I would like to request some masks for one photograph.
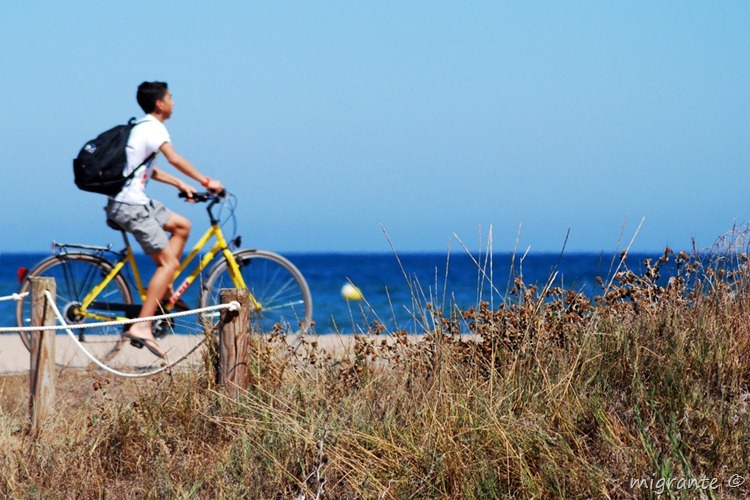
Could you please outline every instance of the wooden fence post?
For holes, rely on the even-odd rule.
[[[56,373],[55,366],[55,330],[37,330],[32,332],[30,372],[30,394],[29,405],[31,424],[31,433],[34,437],[38,436],[45,418],[52,412],[55,398]],[[48,290],[55,301],[56,287],[54,279],[45,277],[31,278],[31,326],[54,326],[56,321],[52,306],[44,293]]]
[[[223,289],[220,294],[222,304],[227,304],[236,300],[241,306],[237,312],[226,309],[221,310],[221,323],[222,327],[219,333],[219,371],[218,376],[219,382],[224,388],[225,392],[233,396],[248,388],[250,379],[248,360],[250,338],[249,313],[249,295],[247,289]]]

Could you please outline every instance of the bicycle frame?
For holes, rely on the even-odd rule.
[[[235,259],[228,247],[228,245],[218,224],[214,223],[206,232],[193,248],[190,254],[184,259],[175,275],[173,282],[179,278],[199,252],[213,237],[216,241],[211,249],[204,255],[199,264],[185,279],[170,298],[168,302],[169,307],[173,306],[201,273],[213,260],[220,251],[223,254],[227,261],[230,271],[230,275],[236,288],[247,288],[242,277]],[[139,290],[143,301],[145,298],[145,291],[141,287]]]
[[[247,288],[237,263],[224,236],[218,221],[212,213],[212,209],[218,200],[212,200],[207,208],[211,222],[211,225],[192,249],[190,253],[182,262],[173,279],[173,284],[178,280],[198,254],[212,239],[216,240],[211,248],[200,260],[193,270],[174,291],[164,308],[168,312],[196,279],[220,253],[225,257],[228,266],[230,275],[235,287],[243,289]],[[117,275],[122,271],[125,266],[129,265],[133,275],[133,280],[143,303],[146,297],[146,290],[141,279],[133,251],[128,240],[126,232],[122,231],[125,247],[120,258],[100,283],[93,287],[82,301],[78,311],[79,316],[105,321],[113,318],[91,312],[87,310],[95,301],[98,296]],[[260,304],[250,295],[250,302],[256,310],[260,310]],[[116,317],[115,319],[119,320],[128,318]]]

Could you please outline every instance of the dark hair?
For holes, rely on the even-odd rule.
[[[156,101],[163,99],[168,89],[167,83],[154,81],[155,82],[144,82],[139,85],[137,93],[137,101],[138,103],[145,113],[151,113],[156,107]]]

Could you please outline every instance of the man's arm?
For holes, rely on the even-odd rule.
[[[222,184],[217,180],[211,179],[201,173],[188,161],[176,152],[170,142],[165,142],[160,148],[168,162],[185,175],[195,180],[208,189],[213,192],[219,192],[223,190]],[[152,179],[172,185],[190,195],[196,191],[191,187],[177,178],[157,168],[154,168]]]
[[[156,181],[171,185],[175,187],[185,194],[190,198],[197,192],[193,187],[180,179],[156,167],[154,167],[151,178]]]

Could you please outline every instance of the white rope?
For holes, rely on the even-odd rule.
[[[145,322],[174,317],[178,317],[191,315],[218,310],[225,309],[236,311],[240,309],[240,304],[236,301],[232,301],[226,304],[221,304],[192,310],[141,318],[137,318],[125,320],[98,322],[82,324],[74,324],[73,328],[78,329],[97,328],[113,326],[119,326],[141,322]],[[50,330],[65,330],[70,327],[63,320],[61,325],[52,326],[8,327],[0,328],[0,333],[23,332]],[[54,301],[50,300],[53,305]]]
[[[184,360],[202,345],[205,339],[199,342],[185,354],[175,361],[170,363],[167,356],[167,364],[158,369],[148,372],[135,374],[122,372],[116,370],[101,362],[86,349],[66,324],[64,319],[53,299],[50,292],[47,289],[45,296],[52,306],[56,316],[62,327],[57,329],[65,329],[67,333],[90,360],[102,369],[114,375],[127,378],[143,378],[152,376],[167,370]],[[183,316],[187,313],[198,313],[207,310],[225,309],[236,310],[240,309],[240,303],[233,301],[229,303],[175,314],[171,316],[179,315]],[[109,324],[128,324],[125,322],[106,322]],[[32,328],[38,330],[51,328]],[[104,325],[104,323],[94,324],[98,326]],[[160,317],[167,317],[171,315],[163,315]],[[141,320],[148,320],[146,317]]]
[[[5,301],[13,300],[14,301],[19,301],[26,297],[29,293],[30,292],[26,292],[21,294],[17,293],[13,293],[13,294],[8,296],[0,297],[0,302]]]

